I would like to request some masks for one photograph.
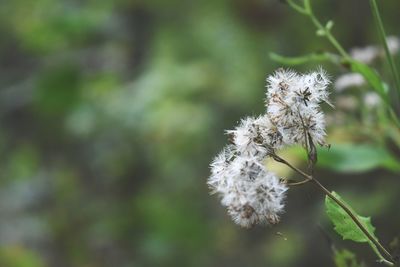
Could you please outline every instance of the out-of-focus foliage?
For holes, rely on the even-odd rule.
[[[308,22],[292,12],[283,4],[275,0],[196,1],[116,0],[88,1],[66,0],[2,1],[0,8],[0,150],[1,154],[0,205],[0,266],[12,267],[115,266],[292,266],[328,266],[332,251],[315,224],[322,219],[322,227],[329,228],[323,213],[321,197],[308,187],[291,190],[282,224],[274,228],[262,227],[250,230],[240,229],[231,222],[214,197],[210,197],[205,183],[211,158],[225,145],[224,129],[232,129],[241,116],[261,113],[265,107],[259,104],[264,95],[264,77],[280,66],[269,59],[268,54],[273,51],[288,55],[305,54],[321,51],[328,52],[324,40],[315,38]],[[398,188],[398,150],[393,151],[358,153],[367,159],[354,157],[353,150],[334,146],[338,142],[352,142],[387,148],[385,136],[399,136],[396,130],[386,131],[376,125],[376,120],[384,119],[378,109],[371,110],[360,102],[360,108],[349,111],[338,107],[329,113],[329,132],[333,153],[321,157],[321,162],[335,162],[345,174],[350,171],[347,159],[351,159],[362,174],[339,176],[333,172],[319,169],[322,179],[336,188],[345,188],[348,195],[357,200],[377,199],[374,224],[379,229],[386,229],[382,238],[388,242],[397,232],[399,216],[392,213],[399,208],[393,200],[400,194],[396,191],[386,198],[385,188]],[[368,6],[362,1],[315,1],[317,13],[333,18],[336,22],[334,29],[347,47],[367,44],[376,40]],[[389,1],[383,9],[389,32],[396,34],[398,1]],[[333,78],[342,71],[326,65]],[[356,97],[364,91],[343,93],[347,97]],[[357,255],[369,255],[373,266],[373,256],[366,251],[357,251]],[[301,72],[316,65],[310,64],[298,67]],[[342,94],[333,93],[334,100]],[[356,6],[358,17],[352,13]]]
[[[366,266],[362,263],[358,263],[355,254],[347,250],[343,249],[344,250],[339,250],[335,251],[334,255],[334,259],[336,267],[363,267]]]
[[[398,160],[385,149],[376,145],[357,145],[349,143],[345,144],[339,144],[335,145],[330,149],[320,149],[319,152],[320,159],[319,164],[320,167],[326,167],[338,172],[343,172],[347,173],[356,172],[363,172],[381,167],[389,170],[398,171],[400,170],[400,164]]]

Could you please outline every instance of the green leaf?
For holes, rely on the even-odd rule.
[[[292,66],[304,64],[310,62],[317,62],[330,61],[336,64],[337,63],[339,62],[339,58],[337,55],[329,53],[313,53],[306,55],[295,57],[288,57],[284,56],[274,53],[271,52],[269,55],[271,59],[279,63]]]
[[[388,262],[383,256],[380,252],[376,246],[358,226],[342,207],[341,207],[333,200],[327,195],[325,199],[325,204],[326,212],[329,218],[334,225],[335,231],[345,240],[351,240],[357,242],[364,243],[368,243],[372,249],[378,257],[381,262]],[[371,236],[376,240],[378,240],[374,233],[376,228],[371,224],[371,217],[364,217],[357,214],[337,193],[333,191],[332,195],[344,204],[353,214],[364,227]]]
[[[365,172],[380,167],[394,171],[400,170],[400,164],[397,159],[393,156],[384,148],[366,144],[359,145],[355,144],[335,144],[330,149],[322,148],[318,149],[318,166],[330,169],[339,172],[344,172],[348,173],[357,172]]]
[[[389,105],[390,103],[389,99],[388,94],[389,89],[387,84],[382,81],[378,74],[374,69],[363,63],[357,61],[351,60],[350,63],[352,72],[353,71],[359,73],[364,77],[370,86],[374,89],[376,93],[378,93],[383,100]]]
[[[338,267],[363,267],[366,266],[362,263],[357,262],[357,260],[355,254],[348,250],[344,249],[340,250],[335,250],[334,254],[334,258],[335,266]]]
[[[341,235],[344,240],[351,240],[357,242],[369,242],[368,238],[352,219],[341,207],[328,196],[326,196],[325,200],[325,204],[326,212],[332,223],[334,224],[334,228],[337,233]],[[375,234],[374,236],[375,227],[372,226],[370,217],[364,217],[359,215],[352,210],[355,215],[371,235],[376,239]],[[336,192],[332,192],[333,195],[347,206],[349,207],[349,205],[343,201],[343,200]]]

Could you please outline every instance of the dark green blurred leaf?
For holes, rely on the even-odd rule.
[[[269,55],[271,59],[279,63],[292,66],[304,64],[310,62],[320,62],[329,61],[335,63],[339,62],[338,61],[338,56],[335,55],[330,53],[312,53],[307,55],[295,57],[288,57],[284,56],[274,53],[271,52]]]
[[[351,172],[365,172],[380,167],[385,168],[389,170],[396,171],[400,170],[400,164],[397,159],[388,152],[388,151],[381,147],[365,144],[361,145],[353,144],[338,144],[333,146],[329,149],[323,148],[319,149],[318,154],[319,157],[318,166],[330,169],[335,171],[348,173]]]
[[[52,69],[47,69],[40,78],[37,85],[37,89],[35,97],[35,103],[39,111],[43,114],[54,116],[63,115],[78,103],[80,91],[80,74],[76,66],[68,64],[60,66],[58,66]]]

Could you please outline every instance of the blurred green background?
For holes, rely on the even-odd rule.
[[[323,207],[323,195],[311,185],[290,189],[286,212],[278,226],[242,229],[232,222],[216,196],[210,196],[206,183],[211,159],[226,143],[225,129],[231,129],[242,116],[259,114],[264,111],[265,76],[278,67],[267,55],[272,52],[293,56],[318,51],[333,51],[325,40],[315,36],[315,29],[309,21],[277,0],[204,0],[200,1],[164,0],[7,0],[0,3],[0,178],[0,267],[33,267],[224,266],[305,266],[334,266],[332,247],[350,249],[369,266],[379,266],[367,245],[341,241],[326,218]],[[331,189],[339,192],[363,215],[371,215],[382,243],[389,244],[400,234],[399,196],[399,151],[389,137],[398,136],[396,128],[389,135],[379,122],[379,111],[362,108],[361,101],[352,109],[338,103],[341,98],[360,101],[360,91],[354,90],[346,93],[333,93],[333,102],[338,104],[336,110],[329,110],[329,140],[332,144],[331,152],[324,151],[318,171],[321,180]],[[378,38],[367,1],[315,1],[315,13],[324,21],[332,18],[335,22],[334,33],[346,48],[378,43]],[[382,15],[389,34],[398,35],[399,0],[381,1]],[[321,63],[334,78],[346,71],[327,63]],[[302,161],[297,152],[287,151],[286,155],[301,166]],[[316,68],[316,63],[295,67],[300,71]],[[291,172],[278,165],[278,172],[291,178]]]

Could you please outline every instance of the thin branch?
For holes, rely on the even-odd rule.
[[[390,260],[390,266],[394,266],[393,261],[394,261],[390,253],[381,245],[379,241],[374,238],[360,221],[350,208],[345,205],[342,201],[337,198],[326,188],[314,177],[313,176],[312,180],[318,187],[343,209],[350,217],[373,244],[381,250]]]
[[[321,22],[317,19],[313,12],[310,0],[305,0],[304,3],[304,7],[302,7],[290,0],[288,0],[289,5],[294,9],[300,13],[306,16],[310,17],[311,20],[318,30],[321,30],[324,34],[324,35],[342,56],[344,60],[349,60],[350,58],[349,54],[348,54],[336,39],[331,33],[330,30],[323,26]]]
[[[373,244],[391,261],[385,259],[381,259],[381,261],[389,266],[394,266],[394,262],[393,258],[389,252],[384,248],[382,244],[369,233],[365,226],[361,223],[357,217],[349,207],[336,197],[326,188],[314,177],[311,175],[306,174],[306,173],[294,166],[284,159],[275,154],[271,155],[273,159],[277,161],[286,165],[304,177],[307,181],[313,181],[323,192],[343,209],[360,229]]]
[[[309,180],[313,179],[311,178],[313,177],[309,175],[304,172],[296,167],[290,164],[289,162],[275,154],[274,152],[271,156],[275,161],[282,163],[286,165],[304,177]]]
[[[307,15],[307,13],[306,9],[302,7],[296,3],[292,0],[287,0],[287,3],[294,9],[300,13],[303,14]]]
[[[303,181],[288,183],[286,183],[286,185],[291,186],[296,186],[305,184],[311,181],[313,179],[308,179],[309,178],[302,180]]]

